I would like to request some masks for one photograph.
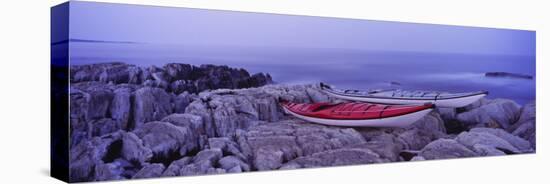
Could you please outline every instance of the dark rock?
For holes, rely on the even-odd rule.
[[[511,78],[528,79],[533,79],[533,76],[522,74],[513,73],[505,72],[486,72],[485,75],[487,77],[492,77],[507,78]]]
[[[187,64],[174,63],[170,63],[163,66],[163,67],[167,74],[171,79],[176,80],[186,80],[191,79],[192,71],[193,73],[193,68],[191,65]]]

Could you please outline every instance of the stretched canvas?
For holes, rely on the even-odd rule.
[[[446,159],[532,153],[536,151],[535,119],[536,80],[535,65],[535,31],[334,18],[167,7],[72,1],[51,8],[51,150],[52,176],[68,182],[81,182],[248,172]]]

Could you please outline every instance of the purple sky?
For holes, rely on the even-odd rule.
[[[82,2],[71,1],[70,37],[74,39],[86,39],[112,41],[124,41],[196,45],[253,46],[276,47],[331,48],[402,51],[437,52],[445,52],[490,54],[535,55],[535,31],[529,31],[481,28],[404,23],[298,16],[292,16],[256,13],[247,13],[179,8]]]

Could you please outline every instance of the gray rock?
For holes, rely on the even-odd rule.
[[[217,138],[212,138],[208,139],[208,144],[211,149],[217,149],[221,150],[225,153],[233,155],[241,159],[246,159],[246,157],[240,150],[239,145],[228,138],[226,137],[221,137]],[[229,168],[223,168],[227,170]]]
[[[195,146],[192,147],[202,147],[202,144],[200,139],[201,135],[206,135],[206,132],[203,120],[201,116],[199,116],[191,114],[172,114],[168,116],[167,116],[160,121],[167,122],[180,127],[185,127],[190,130],[189,131],[191,137],[192,138],[186,141],[190,142],[193,142]]]
[[[475,145],[478,144],[489,146],[495,148],[504,152],[520,153],[520,151],[515,147],[505,140],[501,138],[490,133],[484,132],[479,132],[472,131],[468,132],[464,132],[460,134],[456,137],[456,140],[460,143],[473,150]]]
[[[180,80],[176,80],[170,84],[170,91],[174,92],[176,94],[180,94],[185,92],[192,93],[196,93],[197,91],[197,90],[193,82],[192,81]]]
[[[152,150],[154,156],[158,158],[169,158],[171,154],[177,153],[180,155],[186,155],[188,151],[193,150],[197,148],[196,141],[192,141],[192,137],[190,132],[188,128],[176,126],[170,123],[164,122],[150,122],[141,126],[137,129],[133,131],[136,135],[142,139],[145,146]]]
[[[165,170],[162,175],[163,176],[178,176],[180,172],[181,168],[185,167],[188,164],[192,161],[191,157],[184,157],[180,159],[172,162]]]
[[[219,164],[221,168],[226,170],[229,172],[235,172],[250,171],[250,166],[239,158],[234,156],[228,156],[224,157],[219,160]]]
[[[165,168],[165,166],[161,164],[157,163],[158,164],[150,164],[146,165],[139,171],[133,176],[133,179],[144,178],[151,178],[160,177]]]
[[[457,119],[462,122],[472,127],[482,127],[501,128],[505,129],[518,120],[520,112],[520,108],[518,104],[511,100],[499,99],[495,99],[489,103],[476,108],[469,111],[458,114]]]
[[[536,149],[536,105],[534,101],[523,106],[521,110],[521,114],[519,120],[512,126],[507,130],[512,133],[514,135],[516,135],[524,139],[529,141],[533,149]]]
[[[517,136],[511,134],[501,129],[487,128],[475,128],[470,130],[470,132],[484,132],[495,135],[496,136],[502,139],[503,139],[512,145],[516,148],[521,152],[524,153],[528,152],[532,152],[531,144],[527,141]]]
[[[315,153],[333,149],[337,149],[356,144],[364,143],[365,139],[358,132],[353,129],[336,127],[330,127],[307,123],[297,120],[291,120],[275,123],[268,123],[252,127],[247,131],[242,131],[236,135],[243,154],[254,160],[254,167],[258,169],[265,170],[278,168],[283,160],[292,160],[301,156],[307,156]]]
[[[207,149],[200,151],[193,159],[194,163],[198,163],[202,162],[207,161],[210,163],[217,163],[218,161],[223,155],[222,151],[219,149]]]
[[[494,147],[482,144],[475,144],[473,147],[473,151],[474,151],[481,156],[498,156],[505,155],[507,154],[500,150],[499,150]]]
[[[261,171],[266,170],[272,170],[277,169],[282,166],[283,158],[283,152],[279,150],[276,150],[272,148],[271,149],[267,148],[261,148],[257,150],[256,150],[255,154],[254,165],[257,169]]]
[[[124,170],[121,166],[115,163],[109,163],[107,164],[99,164],[95,166],[95,172],[94,170],[95,176],[95,180],[93,181],[101,181],[116,180],[125,179],[121,176]]]
[[[122,142],[121,157],[129,161],[136,161],[139,163],[143,163],[149,161],[152,157],[153,155],[151,149],[145,146],[142,140],[137,137],[138,136],[131,132],[127,132],[129,133],[123,133],[122,138]]]
[[[174,113],[185,113],[185,110],[190,103],[194,100],[194,95],[192,95],[186,92],[184,92],[175,97],[174,102]]]
[[[444,108],[438,107],[437,110],[438,114],[439,113],[441,118],[446,121],[453,120],[457,119],[456,118],[457,113],[455,108]]]
[[[175,80],[186,80],[191,79],[193,68],[192,66],[188,64],[174,63],[170,63],[163,66],[163,67],[169,77]]]
[[[71,148],[70,152],[70,156],[69,160],[71,164],[69,166],[70,174],[69,178],[71,182],[88,181],[93,181],[95,177],[95,166],[101,164],[105,162],[112,162],[111,158],[106,157],[109,151],[114,149],[110,146],[115,142],[120,139],[120,134],[116,133],[115,134],[102,136],[103,137],[95,137],[87,141],[82,142],[76,146]],[[112,165],[107,167],[113,167]]]
[[[386,159],[389,161],[401,161],[400,155],[399,155],[402,150],[407,147],[396,137],[391,134],[384,133],[379,135],[375,136],[369,138],[368,142],[364,143],[350,145],[349,148],[365,148],[370,150],[378,154],[381,159]]]
[[[86,113],[88,122],[90,120],[96,119],[103,118],[107,117],[107,113],[109,109],[110,104],[114,95],[113,94],[110,90],[106,89],[96,89],[92,91],[89,91],[87,96],[86,97],[86,101],[88,104],[87,113]]]
[[[127,130],[130,128],[129,123],[130,115],[131,117],[130,111],[132,107],[131,103],[132,91],[131,89],[126,88],[122,88],[114,91],[114,95],[110,108],[110,113],[112,118],[120,124],[122,129]]]
[[[414,150],[420,150],[426,146],[428,144],[433,141],[438,139],[439,137],[434,136],[431,132],[423,130],[415,129],[411,129],[399,134],[398,137],[400,139],[405,143],[406,147],[405,149]]]
[[[134,113],[135,127],[137,128],[147,122],[152,121],[157,121],[168,115],[172,113],[172,109],[170,101],[171,97],[164,90],[157,88],[144,87],[140,89],[135,92],[135,108]]]
[[[122,125],[119,123],[109,118],[105,118],[101,119],[94,121],[91,122],[92,130],[92,136],[101,136],[103,135],[112,133],[117,131],[120,130]]]
[[[301,157],[293,160],[286,164],[285,163],[284,169],[295,168],[311,168],[316,167],[337,166],[348,165],[363,164],[380,163],[385,162],[379,158],[379,155],[368,149],[348,148],[343,149],[329,150],[328,151],[316,153],[309,156]],[[290,164],[290,167],[286,166]]]
[[[420,156],[416,156],[414,157],[409,161],[422,161],[426,160],[424,157]]]
[[[428,160],[439,159],[459,158],[466,157],[471,157],[479,155],[466,147],[455,140],[449,139],[439,139],[432,142],[427,145],[420,151],[419,155]]]

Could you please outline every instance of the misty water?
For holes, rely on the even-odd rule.
[[[446,53],[424,53],[389,51],[375,51],[329,48],[258,47],[217,46],[153,44],[85,42],[70,42],[70,59],[72,65],[88,64],[118,61],[145,67],[152,65],[161,66],[167,63],[209,64],[224,65],[246,69],[251,73],[269,73],[276,83],[295,84],[325,82],[344,89],[400,89],[445,91],[450,92],[489,91],[489,98],[503,98],[512,99],[519,103],[524,104],[535,99],[535,80],[508,78],[492,78],[484,76],[485,72],[510,72],[535,76],[535,56],[501,55],[481,55]]]

